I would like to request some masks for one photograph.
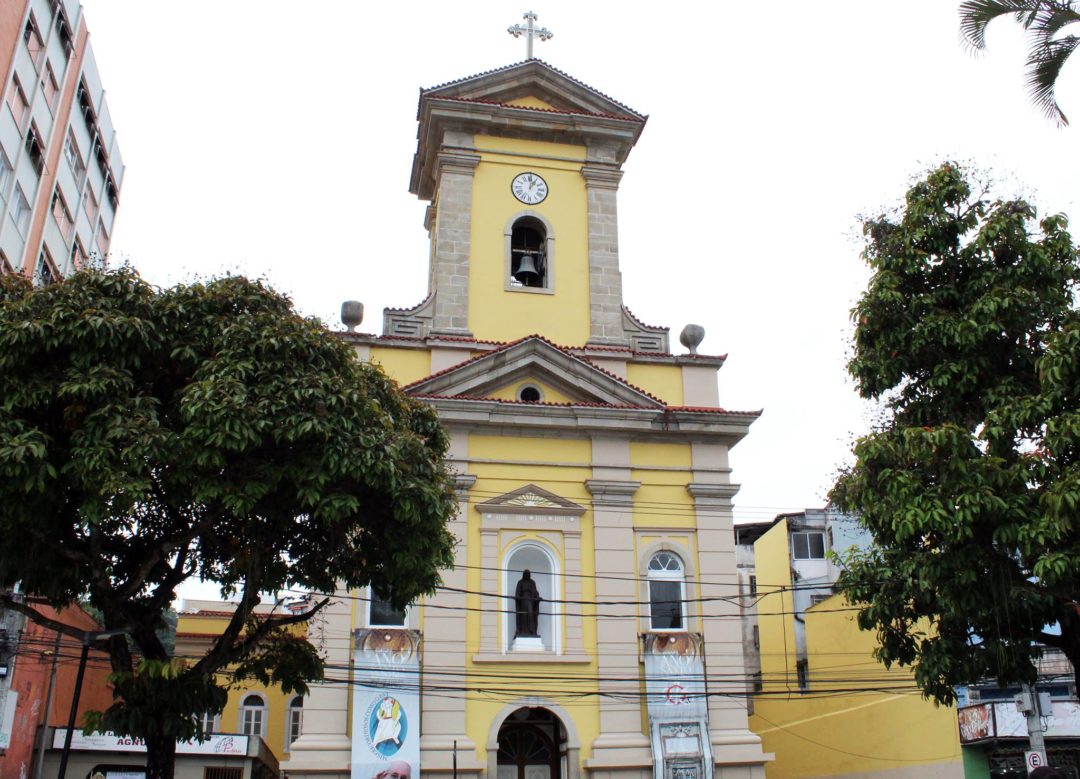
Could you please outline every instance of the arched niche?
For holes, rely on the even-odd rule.
[[[560,646],[560,604],[551,602],[561,598],[558,583],[558,570],[556,558],[546,546],[534,541],[525,541],[510,547],[505,554],[503,568],[503,590],[505,607],[503,617],[503,644],[505,652],[512,651],[517,619],[514,596],[517,585],[524,570],[529,570],[542,599],[539,610],[538,631],[544,652],[557,653]]]

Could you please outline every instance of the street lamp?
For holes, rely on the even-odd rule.
[[[129,629],[116,629],[104,631],[87,631],[82,634],[82,648],[65,737],[64,745],[58,770],[57,779],[66,779],[66,769],[68,761],[78,707],[90,645],[98,640],[129,633]]]

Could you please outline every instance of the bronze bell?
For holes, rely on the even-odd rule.
[[[521,257],[518,267],[514,274],[514,278],[525,286],[537,286],[540,278],[535,256],[527,254]]]

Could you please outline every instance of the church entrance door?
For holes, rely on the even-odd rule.
[[[557,715],[544,708],[520,708],[508,717],[500,729],[498,739],[498,779],[564,779],[566,754],[565,733]]]

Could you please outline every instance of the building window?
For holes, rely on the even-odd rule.
[[[21,131],[29,114],[29,104],[25,93],[16,74],[13,78],[8,90],[6,101],[11,111],[17,126]]]
[[[303,698],[300,696],[295,696],[290,703],[287,711],[286,728],[286,736],[285,751],[289,752],[293,743],[299,738],[302,732],[303,708]]]
[[[212,712],[205,712],[200,716],[199,723],[201,730],[204,735],[220,732],[220,716]]]
[[[98,223],[97,240],[97,245],[99,256],[104,259],[108,253],[110,238],[108,233],[102,221],[100,219]]]
[[[831,593],[815,593],[810,595],[810,602],[811,606],[817,605],[823,602],[828,599],[831,595]]]
[[[543,399],[543,394],[539,387],[533,384],[526,384],[519,388],[517,395],[518,400],[529,403],[541,402]]]
[[[34,283],[40,286],[47,286],[55,282],[57,278],[57,274],[53,263],[47,249],[43,248],[39,256],[34,275]]]
[[[406,616],[405,611],[394,609],[388,598],[378,593],[372,588],[370,592],[368,625],[375,627],[404,627]]]
[[[13,172],[13,168],[6,154],[0,148],[0,198],[4,197]]]
[[[23,37],[31,58],[36,68],[40,63],[40,59],[44,52],[44,45],[35,19],[32,12],[29,16],[24,29]]]
[[[44,148],[40,140],[40,136],[36,126],[32,124],[27,134],[25,141],[25,148],[29,159],[35,171],[40,175],[44,167]]]
[[[791,534],[793,555],[795,560],[825,560],[825,549],[824,534],[820,532],[796,532]]]
[[[74,226],[73,219],[65,201],[58,187],[54,192],[52,203],[52,212],[61,233],[66,240],[70,239],[71,232]]]
[[[85,172],[85,166],[73,130],[69,129],[65,143],[64,152],[70,167],[77,183],[81,185]]]
[[[0,273],[7,273],[14,272],[14,269],[4,252],[0,250]]]
[[[97,219],[99,211],[98,200],[88,186],[84,191],[83,196],[83,208],[91,224],[95,223]]]
[[[797,661],[797,677],[799,690],[804,692],[809,690],[809,680],[808,659],[801,659]]]
[[[16,184],[13,199],[12,217],[20,233],[25,236],[28,231],[31,213],[30,205],[22,189],[21,185]]]
[[[59,86],[53,71],[51,65],[46,65],[45,72],[41,81],[41,87],[50,110],[55,111],[56,105],[56,99],[59,93]]]
[[[82,269],[86,266],[88,258],[80,240],[76,237],[72,244],[70,256],[71,264],[74,270]]]
[[[244,771],[244,767],[205,767],[204,772],[203,779],[243,779]]]
[[[684,600],[684,571],[681,559],[671,552],[664,551],[658,553],[651,558],[648,567],[649,600],[650,606],[650,629],[655,630],[684,630],[683,604]]]
[[[749,575],[749,594],[753,596],[757,594],[757,580],[756,575]]]
[[[243,699],[240,709],[240,730],[245,735],[253,735],[265,737],[267,714],[267,706],[262,697],[256,694],[249,694]]]
[[[65,57],[69,57],[73,49],[74,44],[72,35],[72,31],[65,12],[61,7],[56,14],[55,28],[65,54]]]
[[[759,625],[752,625],[752,636],[753,646],[755,650],[760,650],[760,642]]]

